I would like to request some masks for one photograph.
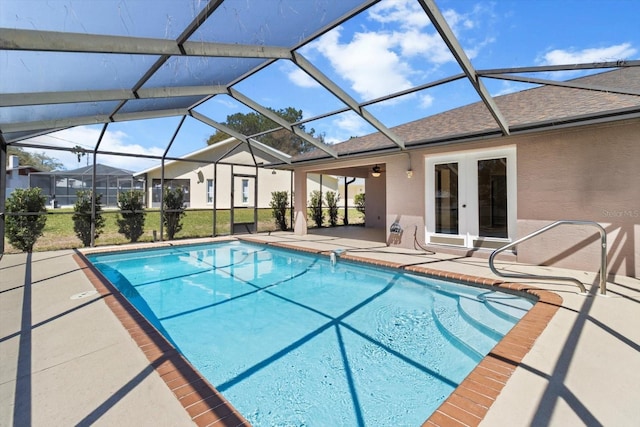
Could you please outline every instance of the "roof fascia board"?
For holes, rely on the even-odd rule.
[[[157,39],[136,37],[89,34],[17,29],[0,28],[0,49],[9,50],[96,53],[150,55],[220,57],[251,58],[290,59],[291,55],[289,48],[273,46],[247,45],[199,42],[188,42],[180,43],[174,40]]]
[[[433,0],[418,0],[427,15],[460,66],[486,106],[502,131],[505,135],[509,135],[509,125],[497,106],[494,100],[478,76],[472,64],[443,16],[435,4]]]
[[[17,93],[3,94],[0,98],[0,107],[39,105],[61,104],[85,102],[93,102],[116,101],[139,99],[166,98],[194,96],[204,96],[228,93],[226,86],[197,86],[175,87],[165,87],[141,89],[136,93],[130,90],[122,90],[118,89],[110,90],[98,90],[22,93]]]
[[[513,76],[505,74],[492,74],[485,77],[501,80],[506,80],[527,83],[538,84],[548,86],[553,86],[586,90],[619,94],[640,96],[640,91],[626,90],[616,88],[590,85],[581,83],[574,81],[561,82],[552,80],[535,78],[531,77]]]
[[[544,121],[530,123],[518,126],[514,126],[514,133],[520,134],[546,130],[552,131],[558,129],[604,123],[623,120],[640,118],[640,106],[636,106],[619,109],[606,111],[601,113],[572,116],[567,118]]]
[[[355,100],[307,60],[300,54],[294,51],[293,56],[293,61],[303,70],[326,89],[348,106],[353,111],[401,148],[404,149],[404,141],[396,135],[363,107]]]
[[[229,95],[241,103],[265,116],[279,125],[305,140],[318,148],[334,157],[338,157],[334,149],[303,131],[298,127],[288,122],[272,111],[257,103],[248,97],[233,88],[229,88]]]
[[[190,114],[192,117],[229,135],[238,140],[248,144],[250,143],[250,139],[246,136],[238,132],[223,124],[217,122],[202,114],[192,110]],[[260,144],[259,149],[285,163],[290,164],[292,160],[283,153],[270,147],[269,150],[264,149],[264,144]],[[217,143],[212,146],[218,145]],[[228,141],[226,140],[222,142]]]

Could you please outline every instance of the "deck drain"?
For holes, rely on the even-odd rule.
[[[90,290],[92,291],[87,291],[76,294],[71,296],[70,299],[74,300],[77,299],[81,299],[89,297],[94,295],[98,293],[97,292],[96,290]]]

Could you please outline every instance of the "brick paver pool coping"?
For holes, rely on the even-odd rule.
[[[418,265],[406,265],[399,263],[374,259],[343,253],[339,258],[422,274],[428,276],[483,286],[494,287],[536,298],[537,302],[529,311],[462,382],[423,425],[428,426],[478,426],[510,377],[561,305],[563,299],[557,294],[521,284],[443,271]],[[199,373],[113,286],[109,281],[80,254],[75,254],[74,258],[114,314],[118,318],[161,377],[198,426],[250,426],[249,422],[204,378]],[[268,243],[273,246],[329,256],[330,252],[318,251],[284,243]],[[249,241],[265,245],[264,241],[242,238]]]

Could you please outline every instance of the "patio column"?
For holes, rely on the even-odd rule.
[[[306,172],[294,172],[294,209],[295,213],[294,220],[295,220],[294,227],[294,233],[297,235],[306,235],[307,233],[307,188],[307,176]]]

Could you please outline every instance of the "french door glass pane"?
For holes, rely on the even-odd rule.
[[[439,164],[435,165],[435,229],[436,233],[451,234],[459,234],[458,203],[458,163],[448,163],[446,164]]]
[[[507,158],[497,158],[499,159],[478,160],[478,181],[479,235],[485,237],[508,238],[507,221]]]

